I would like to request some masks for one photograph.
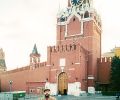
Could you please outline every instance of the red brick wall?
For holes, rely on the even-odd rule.
[[[92,20],[84,22],[83,27],[83,35],[79,36],[69,36],[71,35],[75,35],[79,33],[80,33],[81,28],[80,25],[81,25],[80,22],[77,17],[73,16],[70,20],[67,26],[68,26],[68,31],[67,36],[69,37],[65,37],[65,26],[61,26],[62,29],[64,27],[63,31],[60,34],[59,32],[57,33],[58,35],[56,36],[61,37],[63,38],[58,38],[62,41],[57,41],[57,45],[58,45],[62,44],[60,45],[73,44],[78,44],[82,46],[82,47],[90,53],[87,54],[88,58],[88,62],[87,64],[88,66],[88,70],[87,74],[89,75],[93,75],[95,78],[96,81],[97,79],[97,58],[100,58],[101,56],[101,30],[99,28],[102,28],[100,27],[98,28],[97,24],[95,20]],[[74,53],[72,54],[73,58],[75,58],[74,56],[75,54]],[[66,54],[62,54],[66,56],[67,53],[64,53]],[[75,19],[73,22],[74,17]],[[93,85],[94,80],[92,83]],[[55,56],[54,57],[56,60]],[[57,54],[56,56],[58,56]],[[69,59],[71,59],[70,57]],[[89,86],[89,83],[88,84]]]
[[[99,58],[98,61],[98,67],[97,65],[98,69],[98,82],[100,82],[100,84],[109,84],[110,75],[111,67],[111,58]]]
[[[64,68],[64,70],[67,74],[68,75],[68,79],[69,83],[75,82],[77,77],[77,81],[80,81],[82,83],[84,78],[85,79],[86,77],[86,73],[87,75],[86,71],[87,65],[85,59],[86,61],[85,57],[85,53],[83,53],[84,50],[79,46],[81,45],[70,44],[72,45],[62,45],[54,47],[49,47],[50,56],[49,60],[50,58],[50,63],[51,67],[49,68],[51,69],[50,76],[50,82],[57,82],[57,78],[60,73],[62,72],[61,67],[59,64],[60,62],[60,58],[65,58],[66,60],[66,64]],[[82,84],[82,89],[84,90],[85,88],[85,84]]]
[[[68,29],[67,27],[68,33],[67,31],[68,36],[73,35],[80,34],[81,30],[81,25],[79,19],[75,16],[73,16],[70,20],[68,26],[67,24]]]
[[[20,71],[18,68],[18,71],[10,71],[5,73],[1,75],[1,90],[4,91],[9,91],[9,81],[12,80],[13,82],[12,86],[12,90],[26,90],[26,82],[45,82],[47,77],[49,80],[49,68],[45,66],[44,67],[40,67],[33,70],[31,69],[24,70]]]

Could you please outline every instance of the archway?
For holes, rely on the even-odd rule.
[[[66,73],[64,72],[63,72],[59,74],[58,79],[58,94],[65,95],[67,95],[68,87],[68,78]]]

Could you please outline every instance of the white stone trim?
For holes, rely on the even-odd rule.
[[[92,21],[94,19],[92,18],[88,17],[90,18],[83,18],[82,21],[84,22],[88,21]]]
[[[82,34],[78,34],[74,35],[66,36],[66,38],[71,37],[80,36]]]
[[[76,13],[72,13],[74,14],[71,14],[68,18],[66,23],[69,24],[70,20],[73,16],[76,16],[79,20],[81,23],[81,16]]]
[[[66,25],[66,22],[58,22],[57,25]]]
[[[98,40],[96,37],[92,36],[85,36],[85,37],[79,34],[75,35],[67,36],[65,38],[70,41],[74,39],[69,38],[72,37],[79,36],[81,37],[77,38],[77,40],[87,38],[92,38]],[[67,41],[65,40],[56,40],[59,41]]]
[[[93,80],[95,78],[92,76],[88,76],[89,81],[90,80]]]
[[[67,25],[66,23],[65,35],[66,38],[67,35]]]
[[[81,31],[80,35],[84,34],[83,33],[83,26],[84,24],[82,20],[81,21]]]
[[[66,66],[66,59],[64,58],[60,58],[59,61],[59,66],[62,67]]]
[[[73,13],[73,14],[69,16],[66,22],[66,24],[64,21],[64,25],[65,23],[66,25],[65,37],[67,37],[67,26],[69,23],[72,17],[75,16],[79,19],[79,22],[81,22],[81,16],[76,13]],[[78,34],[81,35],[81,34],[82,33]],[[81,28],[82,28],[82,27],[81,26]]]
[[[78,62],[79,63],[74,63],[77,65],[81,64]]]

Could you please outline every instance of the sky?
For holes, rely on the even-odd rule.
[[[41,62],[46,61],[47,57],[47,46],[52,46],[56,44],[56,19],[59,9],[62,9],[61,10],[67,6],[67,0],[0,0],[0,48],[2,48],[5,53],[5,58],[7,69],[9,70],[21,67],[28,65],[30,60],[29,56],[32,51],[34,44],[36,43],[38,50],[38,51],[41,55]],[[120,48],[120,24],[119,26],[120,18],[120,13],[119,11],[120,7],[119,5],[120,1],[118,0],[94,0],[94,6],[97,10],[100,16],[101,16],[102,24],[102,53],[107,52],[114,48],[115,46],[119,46]]]

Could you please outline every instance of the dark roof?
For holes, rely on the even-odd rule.
[[[38,54],[37,47],[35,43],[33,50],[32,49],[32,54]]]
[[[0,59],[0,66],[2,67],[6,67],[6,64],[4,59]]]

